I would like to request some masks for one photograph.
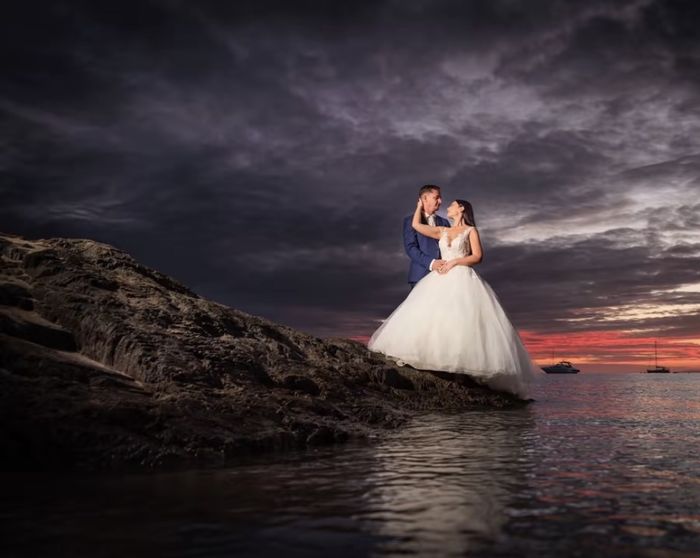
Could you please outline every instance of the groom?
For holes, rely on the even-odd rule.
[[[408,283],[412,289],[419,280],[433,270],[438,271],[445,262],[440,257],[438,241],[418,233],[413,229],[412,224],[413,214],[404,218],[403,224],[404,246],[407,254],[411,260],[409,268]],[[450,222],[436,214],[442,201],[439,187],[434,185],[424,185],[419,192],[419,197],[423,203],[424,213],[422,217],[422,222],[431,226],[441,226],[450,227]]]

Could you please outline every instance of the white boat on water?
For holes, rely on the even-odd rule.
[[[575,374],[581,371],[574,367],[571,362],[567,361],[560,361],[559,363],[549,366],[542,367],[542,370],[547,373],[554,374]]]

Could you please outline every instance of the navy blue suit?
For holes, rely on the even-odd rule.
[[[404,246],[407,254],[411,260],[409,268],[408,281],[412,286],[429,273],[429,267],[432,260],[436,259],[440,259],[440,253],[438,240],[428,237],[417,232],[412,226],[413,214],[404,218],[403,226]],[[449,221],[437,215],[435,215],[435,225],[449,227],[450,225]]]

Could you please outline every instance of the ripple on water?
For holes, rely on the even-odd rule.
[[[105,477],[7,477],[8,493],[0,505],[0,517],[8,534],[3,539],[9,555],[254,556],[439,556],[487,555],[492,556],[696,556],[700,547],[700,479],[696,446],[700,433],[700,376],[676,375],[658,379],[643,375],[589,375],[570,377],[544,376],[535,384],[535,403],[524,409],[421,416],[377,443],[318,449],[251,462],[235,469],[149,476]]]

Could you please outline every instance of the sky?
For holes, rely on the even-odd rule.
[[[675,370],[700,370],[700,28],[700,2],[675,0],[611,1],[438,0],[189,2],[181,1],[57,2],[14,2],[3,14],[0,57],[4,73],[0,93],[0,231],[33,238],[78,237],[109,243],[182,282],[204,297],[320,336],[366,339],[409,292],[400,223],[412,210],[421,184],[440,184],[445,202],[461,197],[472,202],[486,257],[476,270],[493,287],[536,362],[571,359],[585,371],[640,371],[653,362],[653,341],[658,340],[660,361]]]

